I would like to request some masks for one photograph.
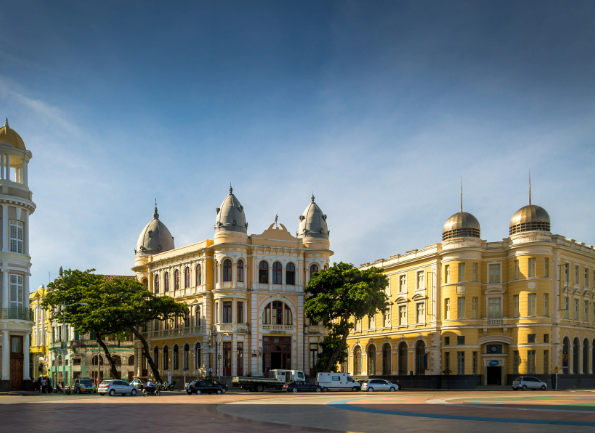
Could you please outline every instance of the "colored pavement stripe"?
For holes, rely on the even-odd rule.
[[[428,418],[457,420],[476,421],[511,423],[531,424],[552,425],[585,426],[591,426],[595,427],[595,422],[563,421],[536,420],[524,419],[484,417],[435,414],[406,412],[377,409],[355,406],[347,403],[354,401],[361,401],[361,399],[350,399],[348,400],[342,400],[326,403],[330,406],[340,409],[361,412],[402,416]]]

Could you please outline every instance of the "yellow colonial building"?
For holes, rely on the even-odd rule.
[[[244,208],[231,189],[217,210],[213,238],[175,249],[173,236],[160,219],[156,206],[153,218],[141,232],[137,244],[134,271],[153,293],[170,296],[189,306],[190,314],[185,320],[149,323],[144,334],[149,342],[153,359],[157,362],[162,378],[182,382],[184,374],[190,377],[213,375],[229,376],[244,375],[267,375],[269,370],[279,368],[310,370],[314,364],[323,330],[317,326],[309,326],[303,314],[304,290],[311,275],[327,266],[332,253],[329,248],[329,232],[325,215],[313,199],[299,219],[299,229],[295,237],[281,224],[273,223],[261,234],[248,235],[248,226]],[[151,374],[138,340],[135,349],[137,375]]]
[[[442,242],[362,265],[362,268],[380,267],[389,278],[388,295],[392,303],[387,315],[378,315],[356,323],[356,329],[349,337],[349,361],[343,368],[358,376],[399,376],[410,386],[446,387],[446,380],[454,387],[469,388],[481,385],[509,383],[516,374],[534,374],[551,383],[553,373],[560,373],[558,383],[565,387],[593,385],[595,366],[593,347],[595,340],[595,305],[593,297],[595,282],[595,247],[551,233],[549,216],[545,209],[532,204],[529,197],[529,204],[514,213],[509,225],[509,237],[497,242],[488,242],[480,238],[480,224],[474,216],[461,210],[444,223]]]
[[[50,315],[42,306],[42,302],[46,294],[47,290],[43,285],[29,295],[29,307],[33,313],[34,317],[34,324],[31,332],[30,355],[31,378],[34,380],[41,376],[48,376],[49,354],[49,341],[50,343],[49,330],[51,329],[50,320]]]

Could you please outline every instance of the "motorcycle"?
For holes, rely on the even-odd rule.
[[[146,387],[145,385],[142,392],[145,397],[150,395],[151,396],[159,396],[161,392],[159,388],[157,386],[153,387]]]

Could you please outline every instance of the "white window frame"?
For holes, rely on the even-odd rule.
[[[489,263],[488,266],[488,283],[491,284],[501,284],[502,282],[502,264],[498,262],[496,263]],[[491,278],[491,273],[490,271],[493,265],[498,267],[498,277],[499,275],[498,281],[492,281]]]
[[[407,309],[407,305],[405,304],[399,304],[398,307],[398,312],[399,316],[398,321],[398,326],[407,326],[408,324],[407,318],[408,316]],[[400,309],[403,309],[404,313],[403,317],[401,314],[402,310]]]
[[[399,275],[399,293],[407,293],[407,274],[405,273]]]
[[[479,301],[478,297],[473,297],[472,300],[472,317],[473,319],[477,319],[478,317],[478,305]]]
[[[450,282],[450,265],[446,264],[444,270],[444,282],[445,284],[449,284]]]
[[[544,278],[549,278],[549,258],[544,258]]]
[[[549,294],[545,292],[543,300],[544,302],[543,306],[544,308],[544,315],[545,317],[549,317]]]
[[[574,285],[580,285],[580,265],[575,265],[574,281]]]
[[[22,221],[16,220],[10,220],[9,234],[10,238],[10,252],[21,254],[25,253],[24,252],[24,225]]]
[[[457,319],[465,319],[465,296],[461,296],[457,298]],[[463,308],[461,310],[461,303]]]
[[[536,258],[529,258],[528,261],[528,278],[536,278]]]
[[[513,278],[514,280],[518,280],[520,277],[520,267],[519,260],[515,260],[514,263],[514,274]]]
[[[458,263],[458,282],[465,282],[465,263]]]
[[[585,299],[583,302],[584,304],[583,312],[584,311],[583,317],[583,321],[588,322],[589,322],[590,303],[589,301]]]
[[[487,318],[490,319],[502,319],[503,317],[503,297],[500,293],[495,295],[490,295],[486,296],[486,308]],[[489,303],[491,299],[497,299],[499,300],[500,312],[500,317],[490,317],[489,307]]]
[[[519,318],[520,316],[520,295],[513,295],[513,317],[515,318]]]
[[[573,320],[580,320],[580,299],[578,298],[574,298],[573,309]]]
[[[416,324],[425,324],[426,322],[425,317],[426,319],[426,310],[425,301],[419,301],[421,302],[416,302],[415,307],[415,314]],[[422,311],[423,309],[422,321],[419,320],[419,311],[421,305]]]
[[[590,270],[585,265],[584,280],[584,285],[585,287],[589,287],[589,280]]]
[[[536,294],[534,293],[529,293],[527,298],[528,304],[528,316],[532,316],[530,317],[536,316]]]
[[[424,271],[422,270],[416,272],[416,290],[418,291],[425,290],[425,284]]]
[[[445,320],[450,320],[450,298],[446,298],[444,302],[444,316]]]
[[[388,307],[390,308],[384,313],[383,314],[383,322],[384,328],[390,328],[391,326],[391,315],[392,307]]]
[[[473,282],[478,282],[478,263],[473,263]]]
[[[9,274],[9,302],[10,308],[23,308],[24,304],[24,278],[22,275],[14,274]]]

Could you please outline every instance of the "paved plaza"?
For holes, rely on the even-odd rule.
[[[555,391],[541,392],[484,391],[418,392],[403,391],[395,393],[338,393],[302,394],[230,392],[224,395],[188,395],[179,392],[165,393],[159,397],[101,396],[97,395],[75,396],[50,395],[26,396],[0,396],[0,416],[3,432],[28,431],[61,432],[76,429],[93,432],[128,431],[132,428],[142,428],[146,431],[263,432],[313,432],[317,431],[364,432],[415,431],[420,432],[464,432],[468,431],[499,432],[561,432],[571,428],[573,432],[593,432],[595,427],[595,392],[586,391],[568,392]]]

